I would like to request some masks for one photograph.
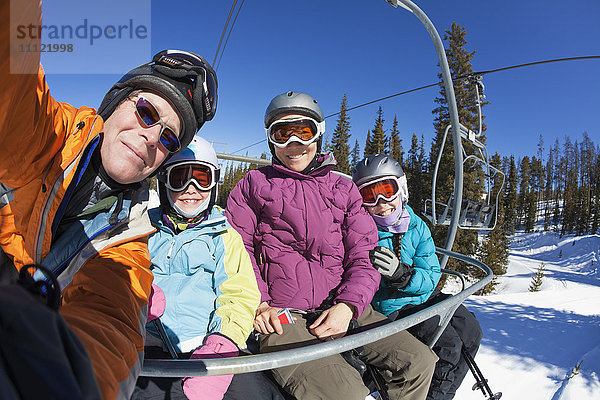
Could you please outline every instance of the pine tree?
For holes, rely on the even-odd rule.
[[[428,179],[427,173],[426,162],[423,145],[423,137],[422,135],[420,145],[417,135],[413,133],[411,142],[411,146],[409,150],[404,169],[407,176],[407,184],[409,191],[409,204],[417,213],[424,208],[425,199],[431,197],[431,185]]]
[[[529,156],[524,156],[519,163],[519,178],[520,180],[517,207],[517,213],[519,222],[519,226],[523,225],[525,229],[525,232],[529,232],[533,231],[533,223],[535,220],[535,195],[532,188],[532,183],[531,162]],[[533,219],[531,216],[533,213]]]
[[[253,163],[245,163],[241,162],[233,163],[230,162],[225,168],[222,168],[223,182],[219,187],[219,191],[216,204],[224,208],[226,208],[228,198],[230,193],[238,183],[250,170],[257,169],[260,165]],[[262,159],[267,159],[267,154],[263,153],[260,157]]]
[[[553,197],[553,186],[554,156],[554,152],[552,148],[550,148],[545,170],[546,174],[546,178],[544,194],[544,231],[549,231],[551,224],[551,201]]]
[[[365,143],[364,152],[364,157],[365,157],[372,154],[376,154],[375,150],[374,152],[371,136],[371,132],[372,131],[368,130]]]
[[[217,201],[217,205],[223,208],[226,208],[227,199],[230,193],[233,188],[232,177],[232,171],[233,167],[230,161],[226,166],[221,168],[221,172],[223,180],[223,183],[219,187],[219,189]]]
[[[511,155],[507,166],[508,171],[505,188],[506,186],[503,202],[503,207],[505,211],[505,220],[507,231],[511,235],[513,234],[518,223],[518,218],[516,210],[517,209],[518,197],[517,193],[518,177],[514,156]]]
[[[590,232],[591,234],[595,234],[600,227],[600,172],[597,167],[592,170],[590,179],[591,185],[591,193],[590,191],[592,214]],[[591,158],[592,165],[600,165],[600,147],[597,147],[593,154]]]
[[[532,192],[530,200],[532,204],[532,213],[528,217],[527,223],[531,225],[532,229],[537,219],[537,216],[541,209],[543,197],[543,190],[545,186],[545,173],[543,165],[543,158],[539,156],[533,156],[531,160],[531,167],[532,183],[531,188]]]
[[[389,155],[398,162],[402,165],[404,165],[404,154],[402,144],[402,140],[399,134],[397,117],[398,116],[394,115],[394,119],[391,132],[390,130],[389,147]]]
[[[561,235],[572,232],[575,226],[577,203],[577,177],[578,173],[577,156],[572,143],[569,137],[566,137],[564,147],[564,156],[563,161],[564,169],[563,173],[564,185],[563,200],[562,223]]]
[[[598,164],[592,164],[595,158],[594,151],[594,145],[586,131],[583,134],[583,140],[580,147],[581,149],[581,175],[580,180],[582,208],[581,213],[578,217],[578,234],[592,233],[590,221],[593,221],[592,208],[592,180],[595,172],[598,168]]]
[[[347,114],[347,97],[345,93],[342,99],[340,111],[336,127],[333,133],[331,143],[331,149],[337,162],[335,169],[340,172],[347,174],[350,172],[349,158],[350,152],[348,141],[350,137],[350,118]]]
[[[471,63],[476,51],[468,52],[465,48],[467,43],[465,29],[454,21],[450,30],[446,31],[443,39],[447,41],[446,54],[452,76],[462,76],[474,72]],[[454,80],[454,87],[460,123],[469,129],[474,130],[479,130],[479,121],[476,102],[475,92],[471,85],[463,80]],[[436,193],[437,201],[446,202],[450,200],[454,190],[454,155],[452,135],[448,134],[438,171]],[[438,106],[432,111],[435,117],[434,125],[435,135],[430,154],[430,164],[435,163],[442,144],[445,129],[450,123],[449,111],[444,89],[440,82],[440,94],[435,100]],[[469,162],[464,165],[463,184],[463,198],[474,201],[481,201],[483,192],[483,172],[480,163]],[[476,232],[471,230],[459,230],[456,236],[453,251],[472,256],[476,253],[478,240]],[[435,226],[432,230],[435,243],[441,244],[445,243],[448,226]],[[463,141],[464,150],[468,154],[474,154],[475,150],[470,143]],[[486,125],[482,124],[481,135],[486,131]],[[485,137],[481,136],[479,140],[485,144]],[[463,267],[455,267],[464,271]],[[484,101],[482,105],[488,104]]]
[[[496,221],[496,225],[483,240],[482,244],[478,250],[478,258],[489,267],[491,268],[495,277],[506,273],[506,268],[508,261],[510,242],[509,235],[505,221],[505,209],[500,205],[495,210],[496,215],[494,217]],[[496,198],[496,194],[501,190],[502,177],[497,173],[493,178],[492,183],[492,192],[491,190],[492,199]],[[502,161],[499,154],[495,153],[492,157],[490,164],[497,169],[502,169]],[[490,293],[496,285],[496,279],[492,283],[487,285],[482,291],[485,294]]]
[[[543,278],[545,275],[545,264],[542,262],[533,276],[528,290],[531,292],[536,292],[540,291],[540,289],[543,283]]]
[[[321,152],[326,153],[330,153],[333,149],[331,144],[329,141],[329,134],[327,133],[325,133],[322,141],[322,145]]]
[[[355,144],[353,149],[351,153],[350,169],[351,173],[353,171],[360,160],[360,147],[358,141],[359,140],[355,140]]]
[[[557,229],[559,224],[561,220],[561,216],[559,204],[561,199],[563,195],[562,174],[564,167],[564,157],[561,157],[560,146],[557,138],[554,147],[554,153],[555,159],[553,177],[554,181],[553,185],[555,189],[554,192],[554,207],[552,219],[552,222]]]
[[[371,139],[371,147],[372,154],[382,154],[387,153],[387,139],[385,135],[385,131],[383,128],[384,119],[383,118],[383,111],[380,105],[377,112],[377,116],[373,130],[371,130],[372,134]]]

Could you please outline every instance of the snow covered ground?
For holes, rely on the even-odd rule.
[[[600,399],[600,235],[576,236],[566,235],[561,238],[557,232],[537,232],[525,234],[521,232],[515,235],[511,249],[507,274],[499,279],[494,295],[484,296],[471,296],[464,304],[476,315],[482,326],[484,334],[480,350],[475,359],[493,392],[503,392],[502,399],[553,400],[575,400]],[[475,380],[469,372],[455,399],[485,399],[480,391],[471,391]],[[531,279],[542,262],[545,266],[545,275],[539,292],[528,292]],[[580,362],[580,369],[573,376],[573,371]]]

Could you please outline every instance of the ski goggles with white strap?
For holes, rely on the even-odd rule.
[[[219,178],[216,169],[210,164],[199,161],[191,161],[187,160],[180,163],[176,163],[165,168],[165,186],[172,191],[177,192],[182,191],[187,188],[190,183],[193,181],[200,190],[207,191],[213,188],[218,182]]]
[[[276,120],[266,129],[267,137],[270,143],[280,148],[286,147],[290,142],[294,141],[306,146],[316,141],[325,129],[325,122],[318,122],[312,118],[303,116],[299,117]]]
[[[377,205],[378,201],[382,199],[387,202],[392,201],[401,194],[402,188],[407,186],[401,182],[402,179],[406,180],[405,175],[399,178],[392,176],[385,176],[387,177],[382,177],[364,184],[359,187],[359,191],[363,200],[363,205],[368,206],[373,206]]]

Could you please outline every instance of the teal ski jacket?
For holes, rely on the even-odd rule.
[[[411,218],[407,232],[399,234],[383,231],[378,226],[379,245],[393,250],[392,239],[394,235],[401,235],[401,261],[413,266],[414,272],[407,286],[402,289],[391,288],[382,280],[372,302],[373,307],[380,312],[387,315],[409,304],[418,305],[426,301],[434,290],[440,278],[441,274],[439,261],[435,253],[435,246],[429,229],[423,220],[415,214],[413,210],[407,205],[407,209]]]

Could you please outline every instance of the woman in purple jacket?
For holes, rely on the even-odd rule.
[[[372,219],[362,207],[362,198],[352,181],[330,171],[336,164],[332,155],[319,153],[325,125],[323,114],[317,102],[306,93],[288,92],[275,97],[268,106],[265,117],[265,125],[273,160],[273,165],[250,171],[231,192],[227,206],[227,217],[240,234],[251,257],[262,298],[253,326],[259,334],[260,351],[266,352],[316,343],[320,340],[333,340],[345,335],[352,320],[356,320],[361,329],[387,322],[385,316],[373,310],[369,304],[379,286],[380,277],[369,261],[369,251],[377,245],[377,231]],[[433,352],[407,332],[402,332],[365,346],[362,360],[380,370],[390,398],[425,399],[437,357]],[[298,399],[364,399],[368,392],[359,373],[339,354],[299,365],[277,368],[273,372],[276,381],[288,392]],[[290,310],[295,323],[281,325],[279,315],[285,307]]]

